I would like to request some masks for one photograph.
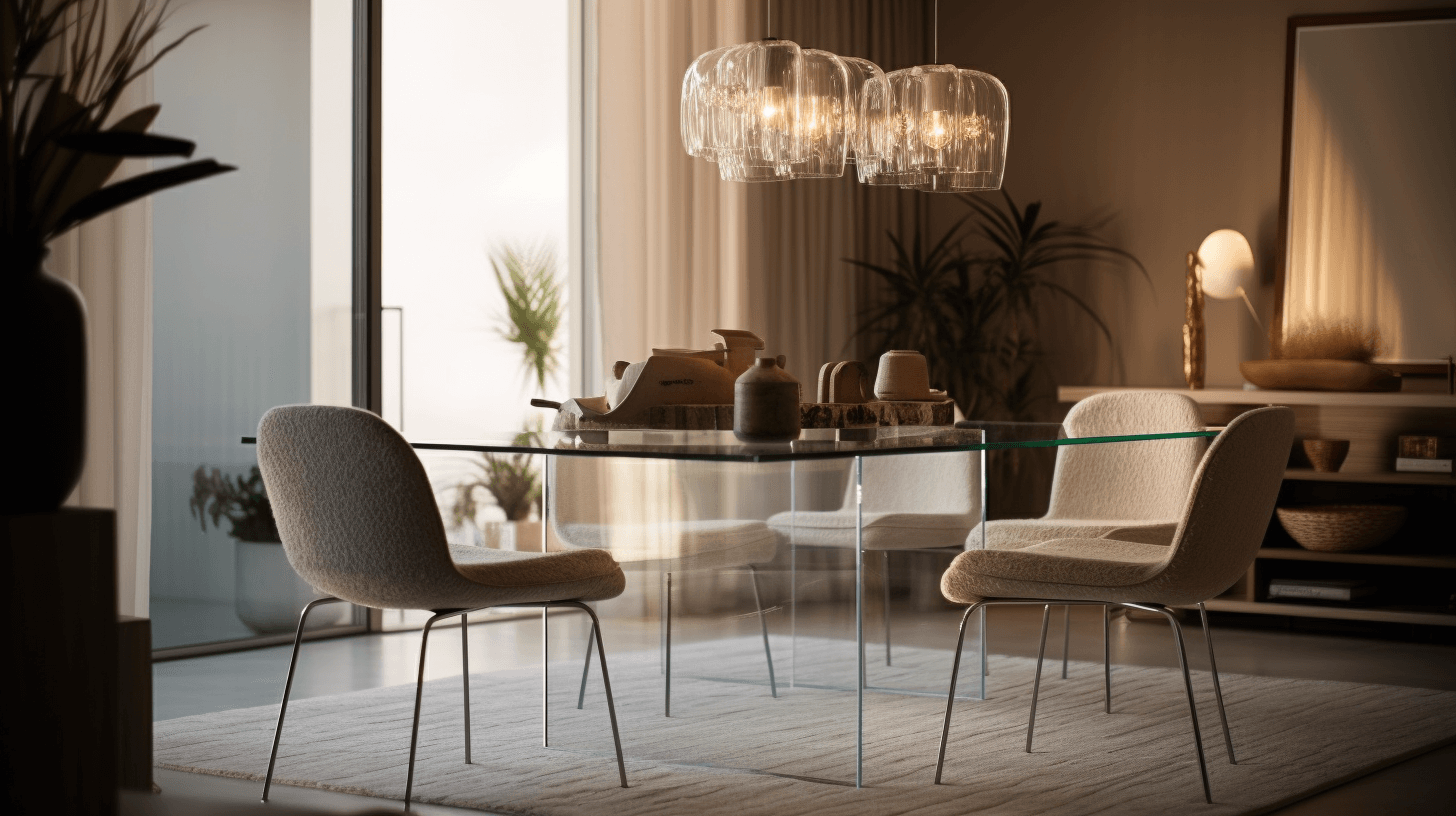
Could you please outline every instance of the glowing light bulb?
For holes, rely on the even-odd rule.
[[[787,97],[785,89],[780,86],[769,86],[759,90],[757,107],[765,125],[772,126],[777,126],[781,124],[787,110]]]
[[[948,111],[934,110],[922,114],[921,138],[926,145],[935,150],[941,150],[948,146],[953,139],[953,118]]]

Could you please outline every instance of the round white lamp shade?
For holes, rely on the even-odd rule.
[[[1206,296],[1217,299],[1231,299],[1246,296],[1246,292],[1255,284],[1254,261],[1250,245],[1242,234],[1233,229],[1220,229],[1210,234],[1205,238],[1197,251],[1198,262],[1202,270],[1201,277],[1202,288]]]

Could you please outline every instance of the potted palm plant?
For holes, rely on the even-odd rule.
[[[86,319],[84,303],[77,289],[43,269],[50,242],[78,225],[152,193],[235,169],[210,159],[184,162],[112,182],[123,159],[192,156],[193,142],[147,132],[159,110],[157,104],[124,111],[125,96],[134,82],[198,29],[164,45],[157,42],[168,4],[139,0],[131,13],[117,20],[108,15],[106,0],[0,0],[0,221],[0,298],[9,307],[0,327],[0,346],[7,350],[2,377],[15,397],[1,401],[0,426],[25,431],[14,436],[7,452],[8,487],[0,493],[0,512],[42,512],[56,509],[78,483],[84,458]]]
[[[1004,189],[999,203],[973,194],[958,196],[971,212],[934,240],[925,240],[918,228],[907,240],[890,233],[893,258],[888,265],[850,258],[848,262],[872,273],[882,285],[880,298],[864,313],[855,337],[867,336],[878,351],[913,348],[927,355],[932,386],[945,389],[968,418],[988,420],[1034,420],[1053,393],[1041,333],[1041,310],[1053,301],[1065,302],[1087,317],[1109,343],[1112,332],[1099,314],[1060,279],[1056,272],[1080,261],[1100,271],[1131,265],[1151,284],[1147,271],[1136,257],[1097,236],[1097,225],[1079,226],[1043,219],[1040,201],[1020,208]]]
[[[556,338],[565,312],[555,253],[547,246],[521,247],[508,245],[491,254],[492,271],[506,303],[506,313],[499,321],[499,336],[521,348],[524,375],[540,393],[559,366],[561,352]],[[476,524],[487,547],[540,550],[541,484],[529,454],[485,454],[471,463],[476,473],[456,485],[450,520],[458,530]],[[488,493],[505,515],[505,521],[477,523],[477,490]],[[539,442],[540,426],[535,424],[515,437],[515,445]],[[530,521],[531,507],[536,506],[538,520]]]
[[[235,608],[239,619],[258,635],[293,632],[301,608],[320,594],[300,578],[288,563],[259,469],[255,464],[247,475],[226,476],[216,467],[209,472],[203,465],[193,475],[193,493],[188,507],[205,532],[209,521],[220,530],[225,519],[228,523],[227,534],[235,540]]]

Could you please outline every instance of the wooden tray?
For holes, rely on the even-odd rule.
[[[801,427],[806,429],[825,428],[865,428],[883,426],[952,426],[954,419],[954,402],[950,400],[937,401],[876,401],[856,404],[846,403],[800,403]],[[655,430],[718,430],[731,431],[733,427],[733,405],[670,405],[651,407],[646,425],[626,425],[582,418],[568,411],[558,411],[553,427],[554,431],[648,429]]]

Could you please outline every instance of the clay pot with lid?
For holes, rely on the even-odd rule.
[[[783,368],[783,356],[778,358],[761,357],[735,381],[734,434],[739,440],[747,442],[777,442],[797,439],[800,434],[800,383]]]

